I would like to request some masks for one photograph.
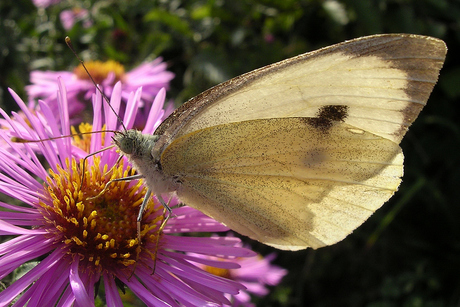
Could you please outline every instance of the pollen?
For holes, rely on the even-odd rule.
[[[82,123],[76,128],[73,126],[71,126],[71,132],[73,136],[73,144],[81,149],[86,152],[90,152],[90,148],[92,135],[91,136],[92,129],[92,125],[87,123]],[[105,124],[102,128],[101,137],[101,146],[104,147],[105,134],[104,129],[105,131]]]
[[[85,63],[89,73],[97,84],[102,84],[103,81],[108,77],[110,73],[113,73],[115,78],[114,79],[113,84],[119,81],[124,81],[125,71],[124,66],[117,62],[112,60],[104,62],[100,61],[89,61]],[[89,80],[88,74],[81,65],[81,64],[73,70],[78,79],[83,80]]]
[[[123,269],[136,264],[144,256],[151,258],[156,257],[156,252],[146,251],[145,246],[159,243],[158,239],[160,235],[160,226],[164,218],[163,209],[160,204],[154,204],[151,198],[148,203],[142,219],[141,243],[138,239],[136,219],[146,190],[142,182],[116,181],[106,187],[107,183],[112,180],[134,175],[136,171],[124,165],[122,160],[114,169],[101,164],[100,156],[94,156],[88,159],[66,161],[65,167],[58,166],[56,171],[49,170],[49,176],[44,184],[44,193],[39,202],[41,211],[45,221],[45,228],[55,239],[57,244],[65,244],[67,253],[86,259],[97,271]]]
[[[205,271],[206,271],[214,275],[226,278],[231,278],[231,275],[229,270],[227,269],[214,267],[212,266],[206,266],[204,267]]]

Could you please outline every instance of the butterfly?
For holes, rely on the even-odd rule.
[[[327,246],[342,240],[365,221],[396,192],[403,176],[403,154],[399,144],[410,126],[425,105],[437,79],[448,49],[442,40],[430,37],[406,34],[386,34],[363,37],[327,47],[260,68],[220,84],[191,99],[176,110],[158,127],[153,135],[146,135],[134,130],[115,133],[114,142],[121,152],[128,157],[148,186],[148,195],[176,194],[182,202],[201,211],[239,233],[278,249],[295,250]]]

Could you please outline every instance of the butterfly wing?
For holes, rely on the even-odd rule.
[[[192,132],[177,139],[166,148],[161,157],[161,164],[164,174],[175,178],[181,185],[176,195],[187,204],[222,222],[237,232],[277,248],[295,250],[310,247],[316,248],[338,242],[360,225],[397,190],[403,171],[403,156],[397,143],[337,121],[329,127],[317,126],[314,121],[303,118],[282,118],[255,120],[219,125]]]
[[[165,176],[179,183],[177,193],[181,200],[226,224],[236,231],[267,244],[283,249],[316,248],[339,241],[361,224],[396,191],[403,173],[403,156],[398,145],[406,132],[425,104],[436,82],[446,54],[446,45],[440,40],[424,36],[401,34],[389,34],[364,37],[314,51],[267,66],[232,79],[206,91],[186,103],[165,120],[154,133],[160,137],[152,151],[153,158],[159,160]]]
[[[327,105],[347,105],[349,110],[345,123],[399,143],[410,125],[415,119],[425,104],[436,82],[446,54],[446,47],[443,41],[430,37],[406,34],[385,34],[359,38],[291,58],[247,73],[216,86],[193,98],[178,109],[157,128],[155,135],[162,135],[162,139],[158,142],[155,151],[160,152],[177,137],[204,128],[226,123],[265,118],[306,117],[317,117],[320,107]]]

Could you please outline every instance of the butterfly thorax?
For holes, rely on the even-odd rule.
[[[118,131],[112,138],[114,143],[123,155],[127,157],[137,171],[145,178],[147,186],[156,194],[167,193],[177,190],[177,184],[170,179],[163,175],[158,157],[152,156],[152,151],[159,137],[158,135],[154,135],[144,134],[136,130]]]

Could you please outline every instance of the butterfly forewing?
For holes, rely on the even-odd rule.
[[[229,226],[233,230],[269,245],[284,249],[302,249],[310,246],[316,248],[338,242],[362,223],[396,191],[402,177],[402,155],[398,145],[386,139],[352,127],[344,123],[337,123],[326,129],[316,127],[304,117],[256,120],[220,125],[196,131],[175,140],[162,154],[161,163],[166,176],[176,176],[181,184],[177,194],[181,200]]]
[[[410,125],[415,119],[425,104],[436,82],[446,54],[445,44],[440,40],[423,36],[403,34],[387,34],[360,38],[294,57],[245,74],[223,83],[197,96],[181,107],[157,129],[156,134],[164,136],[169,139],[163,141],[167,144],[175,138],[193,131],[220,124],[265,118],[302,117],[312,117],[317,115],[318,109],[325,105],[348,105],[349,113],[345,123],[399,143]],[[159,142],[158,147],[164,147],[163,142]]]

